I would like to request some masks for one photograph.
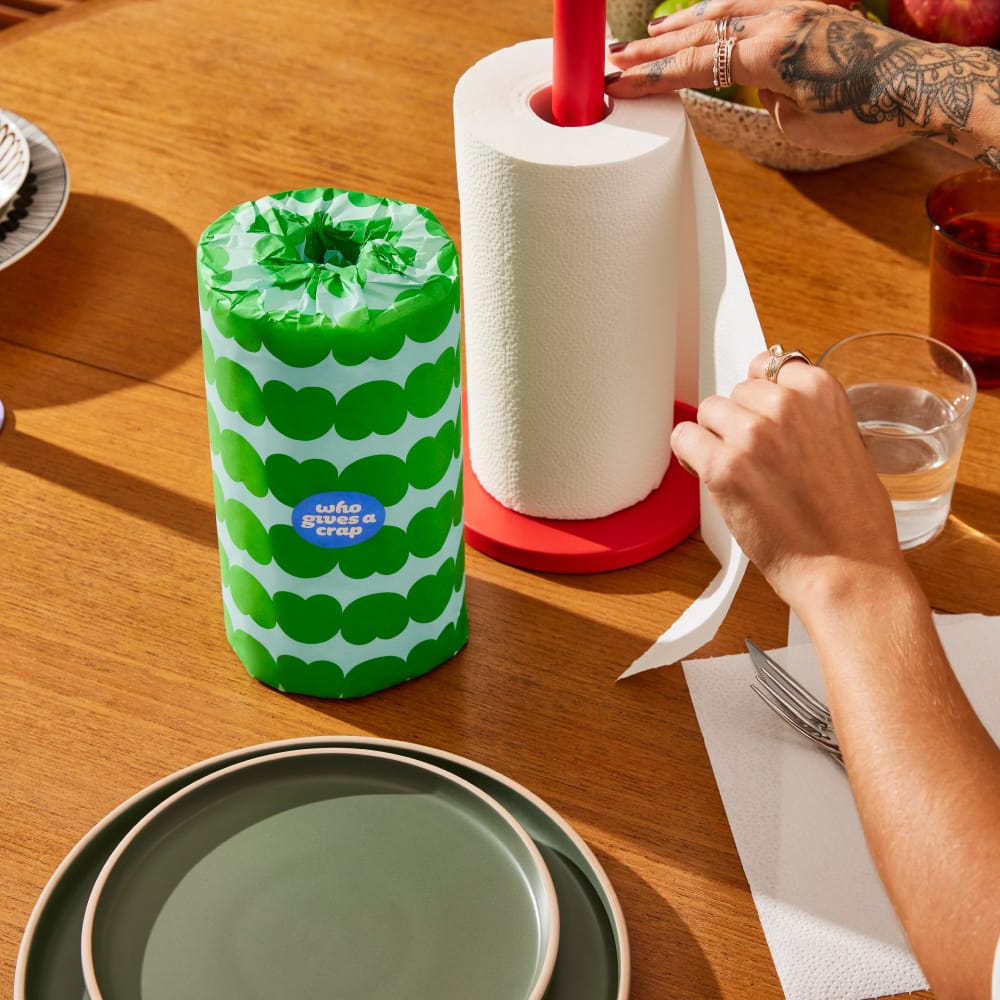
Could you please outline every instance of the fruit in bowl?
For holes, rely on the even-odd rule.
[[[916,37],[937,42],[947,42],[959,45],[991,47],[1000,46],[1000,4],[983,0],[887,0],[887,15],[890,26]]]

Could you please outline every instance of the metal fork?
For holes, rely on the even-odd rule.
[[[843,760],[831,717],[827,707],[789,674],[780,664],[747,637],[745,642],[754,666],[757,683],[751,683],[751,688],[780,718],[823,749],[843,767]]]

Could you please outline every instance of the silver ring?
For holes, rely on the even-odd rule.
[[[732,85],[732,54],[737,38],[731,31],[731,16],[726,16],[715,22],[714,27],[715,40],[713,54],[713,85],[716,93]]]
[[[813,364],[807,355],[800,351],[796,350],[785,352],[781,345],[774,345],[768,348],[769,359],[764,374],[766,380],[776,383],[778,374],[781,368],[786,362],[794,360],[805,362],[808,366]]]

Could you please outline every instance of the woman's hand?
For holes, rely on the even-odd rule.
[[[607,93],[617,99],[687,88],[710,88],[713,84],[713,59],[716,22],[728,16],[730,33],[737,39],[732,51],[732,82],[759,88],[761,102],[788,138],[795,144],[845,154],[873,152],[899,137],[900,129],[910,135],[941,140],[990,165],[1000,167],[1000,117],[995,108],[1000,99],[1000,51],[925,42],[878,24],[859,13],[812,0],[705,0],[649,25],[650,38],[611,45],[608,57],[624,74],[608,83]]]
[[[685,422],[675,426],[671,443],[677,458],[702,480],[742,548],[784,600],[803,615],[862,575],[908,574],[898,544],[891,504],[867,454],[845,392],[837,381],[824,370],[795,361],[784,364],[775,383],[762,377],[769,356],[765,353],[753,359],[747,380],[737,385],[730,398],[708,397],[698,408],[697,423]]]

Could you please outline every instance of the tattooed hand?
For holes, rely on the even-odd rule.
[[[904,131],[911,136],[944,142],[987,165],[1000,169],[1000,51],[933,43],[906,36],[845,9],[812,0],[705,0],[649,25],[650,38],[610,45],[609,58],[622,72],[608,80],[607,91],[616,100],[681,89],[712,87],[715,22],[728,15],[737,41],[732,52],[732,81],[759,88],[762,103],[789,139],[801,145],[841,153],[865,153],[881,148]]]

